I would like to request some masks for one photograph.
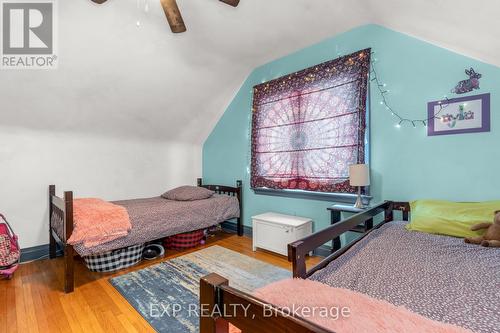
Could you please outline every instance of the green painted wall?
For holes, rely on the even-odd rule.
[[[445,95],[454,96],[449,92],[459,80],[465,79],[464,69],[470,67],[483,74],[481,89],[472,94],[491,92],[491,132],[485,133],[428,137],[424,127],[395,127],[395,118],[380,105],[380,97],[375,87],[371,86],[371,161],[372,193],[377,201],[386,199],[401,200],[411,200],[421,198],[436,198],[463,201],[500,199],[500,129],[500,111],[497,107],[500,102],[500,69],[377,25],[362,26],[257,68],[249,76],[204,144],[203,151],[203,176],[206,182],[213,183],[232,184],[235,179],[242,179],[244,183],[244,217],[246,225],[251,225],[250,216],[267,211],[273,211],[310,217],[315,220],[315,229],[321,229],[329,224],[329,216],[326,209],[331,203],[319,201],[255,195],[249,187],[250,135],[250,117],[253,85],[338,57],[337,52],[346,54],[368,47],[372,47],[378,60],[377,69],[381,80],[387,84],[390,91],[389,99],[394,108],[404,116],[411,118],[426,118],[427,102],[440,99]]]

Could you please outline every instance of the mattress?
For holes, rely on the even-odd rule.
[[[487,248],[464,243],[463,239],[408,231],[404,228],[405,222],[391,222],[375,230],[328,266],[312,275],[310,279],[324,283],[333,287],[346,288],[367,294],[375,298],[385,300],[395,305],[401,305],[419,314],[438,321],[454,324],[474,331],[487,333],[500,332],[500,248]]]
[[[239,217],[240,213],[238,199],[233,196],[215,194],[213,197],[204,200],[186,201],[176,201],[158,197],[120,201],[112,202],[126,208],[130,217],[132,228],[129,234],[125,237],[92,247],[85,247],[81,244],[75,245],[74,249],[82,256],[101,253],[170,236],[186,232],[207,228],[230,219]]]

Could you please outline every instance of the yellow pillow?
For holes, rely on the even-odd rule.
[[[405,226],[408,230],[425,232],[428,233],[446,235],[463,238],[480,236],[485,231],[471,231],[470,227],[476,224],[484,222],[493,222],[494,216],[494,212],[500,210],[500,201],[495,201],[471,203],[463,203],[435,200],[418,200],[410,203],[411,209],[411,222]]]

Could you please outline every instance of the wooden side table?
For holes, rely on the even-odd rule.
[[[330,211],[331,217],[330,221],[331,225],[332,225],[342,220],[341,214],[342,212],[355,213],[359,213],[368,209],[372,207],[366,207],[362,209],[356,208],[350,205],[334,205],[326,209]],[[373,228],[373,219],[369,219],[363,224],[359,225],[349,231],[363,233]],[[340,249],[342,245],[340,237],[336,237],[336,238],[332,240],[332,247],[331,252],[334,252]]]

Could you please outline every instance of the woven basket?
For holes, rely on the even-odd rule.
[[[195,247],[201,244],[204,244],[205,236],[205,229],[195,231],[172,236],[165,238],[164,242],[164,246],[168,249],[183,249]]]
[[[85,256],[83,258],[89,270],[97,272],[110,272],[130,267],[140,262],[142,258],[142,254],[145,244],[139,244],[95,255]]]

